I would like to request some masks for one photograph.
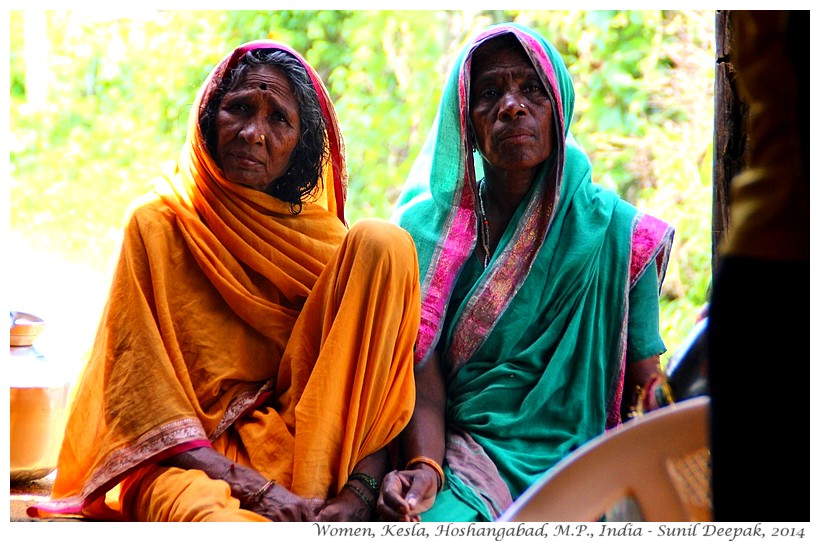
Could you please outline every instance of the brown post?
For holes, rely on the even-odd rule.
[[[730,226],[729,222],[730,186],[731,180],[744,168],[748,158],[747,130],[748,122],[748,107],[739,97],[735,71],[731,61],[732,41],[731,11],[717,10],[716,15],[715,127],[714,133],[713,176],[712,262],[712,272],[713,278],[718,259],[718,250]]]

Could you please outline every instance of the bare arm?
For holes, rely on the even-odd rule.
[[[406,461],[418,456],[428,457],[442,465],[445,453],[445,422],[444,413],[446,397],[446,387],[438,355],[435,351],[432,356],[425,365],[416,371],[416,403],[413,416],[401,436],[402,450]],[[432,505],[439,489],[439,476],[435,469],[424,463],[415,463],[406,470],[390,472],[384,480],[378,506],[378,511],[382,518],[389,521],[418,521],[420,513],[429,509]]]
[[[251,468],[236,464],[220,453],[211,448],[203,447],[180,453],[162,462],[163,465],[185,469],[195,469],[203,471],[212,479],[221,479],[230,485],[232,495],[242,503],[242,507],[248,509],[275,521],[308,521],[314,518],[316,509],[321,502],[296,496],[279,484],[273,484],[260,494],[256,494],[264,488],[269,481],[264,475]],[[258,498],[254,499],[255,494]]]

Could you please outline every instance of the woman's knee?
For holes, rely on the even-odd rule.
[[[171,467],[155,469],[144,476],[130,490],[132,494],[128,499],[131,509],[129,515],[140,521],[185,522],[214,521],[265,521],[265,518],[247,510],[241,509],[237,500],[232,497],[229,486],[223,480],[213,480],[200,470],[185,470]]]
[[[398,226],[387,221],[379,219],[366,219],[358,222],[352,226],[348,234],[348,241],[359,257],[371,260],[375,263],[389,264],[390,272],[410,271],[415,277],[418,268],[415,246],[411,236],[404,230]]]

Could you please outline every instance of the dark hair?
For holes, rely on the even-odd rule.
[[[325,121],[316,91],[304,66],[292,55],[284,51],[272,49],[256,49],[248,52],[243,56],[236,67],[226,74],[200,114],[200,127],[211,157],[216,157],[217,137],[216,121],[219,108],[225,95],[240,84],[248,70],[258,66],[272,66],[282,70],[290,82],[297,100],[300,105],[300,120],[301,132],[299,140],[291,158],[291,164],[285,175],[277,179],[272,179],[264,190],[268,194],[290,203],[293,214],[301,212],[302,205],[321,181],[323,170],[328,159],[328,150],[325,137]]]
[[[508,32],[493,37],[478,45],[471,53],[472,58],[488,56],[493,57],[503,52],[512,51],[521,52],[526,56],[525,50],[514,33]]]

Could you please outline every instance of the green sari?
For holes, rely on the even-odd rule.
[[[590,162],[568,131],[574,107],[574,92],[568,71],[556,50],[538,34],[517,24],[490,26],[464,49],[445,86],[434,126],[402,192],[393,219],[410,232],[416,242],[422,283],[422,321],[416,345],[416,364],[421,367],[437,348],[447,381],[445,473],[447,481],[433,508],[422,517],[427,521],[461,521],[492,520],[561,458],[619,422],[625,363],[664,352],[656,326],[632,325],[630,320],[658,313],[657,296],[640,296],[642,307],[630,307],[631,290],[650,279],[657,289],[664,275],[674,230],[665,223],[639,211],[613,193],[592,183]],[[556,133],[562,134],[550,159],[541,167],[537,181],[514,215],[486,269],[474,256],[477,238],[477,180],[482,178],[481,161],[473,152],[467,131],[471,53],[485,40],[505,32],[516,35],[551,96]],[[630,328],[650,331],[632,341]]]

